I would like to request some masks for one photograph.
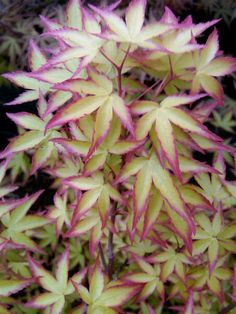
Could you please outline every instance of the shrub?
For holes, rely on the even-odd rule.
[[[205,44],[199,43],[198,38],[204,31],[216,24],[218,20],[195,25],[190,16],[180,23],[168,7],[159,22],[145,23],[145,0],[132,0],[125,13],[125,20],[114,12],[118,2],[102,10],[90,4],[89,9],[82,7],[79,0],[71,0],[66,9],[66,25],[42,17],[46,30],[43,35],[57,40],[57,49],[43,51],[31,40],[29,52],[30,72],[7,73],[4,77],[27,90],[7,105],[16,105],[37,100],[38,115],[25,112],[11,113],[7,116],[18,125],[19,133],[1,153],[0,247],[1,251],[0,290],[1,313],[151,313],[166,313],[170,310],[182,313],[219,313],[223,308],[224,314],[233,307],[235,300],[235,276],[232,253],[236,252],[234,238],[236,230],[234,207],[236,203],[236,182],[226,178],[225,152],[235,155],[234,149],[223,143],[221,138],[209,130],[205,124],[214,108],[224,103],[222,86],[216,78],[230,73],[236,69],[236,59],[222,56],[219,47],[217,30],[213,30]],[[17,187],[26,194],[32,180],[43,175],[47,178],[44,191],[40,190],[18,198]],[[49,187],[55,196],[50,200]],[[46,197],[46,206],[42,201]]]

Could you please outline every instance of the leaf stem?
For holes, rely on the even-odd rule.
[[[113,243],[113,231],[111,230],[109,231],[108,242],[107,252],[108,260],[108,275],[110,280],[112,280],[113,276],[114,268],[114,260]],[[116,202],[111,210],[111,217],[112,227],[114,227],[115,223],[116,211],[117,207],[117,203]]]
[[[220,311],[220,314],[226,314],[230,312],[230,311],[236,307],[236,302],[233,302],[226,307]]]
[[[122,70],[125,62],[128,56],[130,49],[130,45],[129,45],[126,51],[123,59],[120,65],[118,65],[109,57],[105,54],[103,50],[100,50],[101,54],[113,65],[117,72],[117,78],[118,92],[119,96],[122,96]]]
[[[98,246],[99,250],[99,254],[104,268],[105,272],[108,272],[108,268],[105,258],[103,250],[101,243],[100,242]]]

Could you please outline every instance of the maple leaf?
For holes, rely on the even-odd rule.
[[[148,134],[152,130],[153,123],[156,136],[159,140],[162,152],[168,161],[172,169],[177,176],[181,179],[181,174],[179,166],[179,159],[174,132],[172,124],[176,125],[186,131],[195,133],[207,138],[215,140],[219,139],[214,135],[204,126],[188,112],[176,107],[192,102],[205,96],[205,94],[194,96],[184,95],[179,95],[166,97],[160,104],[152,101],[138,101],[132,104],[131,111],[133,114],[142,115],[142,117],[138,119],[135,132],[137,140],[143,140]]]
[[[0,153],[0,158],[3,157],[5,158],[13,154],[29,150],[30,149],[36,148],[32,158],[32,165],[31,174],[34,174],[38,169],[44,165],[53,153],[55,153],[55,148],[53,142],[51,141],[54,137],[58,137],[61,133],[57,132],[55,129],[49,130],[46,134],[45,131],[46,125],[51,116],[44,116],[47,105],[46,101],[41,93],[40,98],[38,104],[38,110],[40,117],[34,114],[26,112],[12,113],[8,113],[7,116],[18,126],[26,130],[11,140],[10,144]]]
[[[152,265],[143,258],[137,256],[133,256],[135,261],[141,269],[142,272],[135,272],[124,276],[124,280],[128,282],[135,283],[141,283],[145,285],[143,287],[137,298],[137,300],[141,302],[148,298],[151,295],[156,291],[159,296],[161,297],[163,303],[165,295],[164,287],[163,283],[160,278],[161,272],[161,268],[159,264]]]
[[[11,208],[11,213],[7,212],[2,216],[1,221],[5,228],[1,233],[1,237],[11,240],[14,243],[21,247],[24,247],[29,250],[36,251],[42,251],[33,240],[28,236],[26,231],[33,229],[35,229],[50,223],[50,219],[37,215],[27,215],[27,213],[33,204],[42,193],[44,191],[40,191],[32,195],[25,197],[19,205],[16,202],[15,207]]]
[[[104,175],[100,172],[96,172],[89,177],[83,176],[77,176],[69,178],[64,180],[64,184],[68,185],[69,187],[83,191],[87,191],[81,197],[77,206],[74,213],[74,216],[76,220],[87,213],[93,205],[97,202],[99,214],[101,218],[102,222],[102,227],[105,227],[109,214],[111,207],[110,201],[111,199],[120,203],[124,205],[124,200],[119,192],[116,188],[112,186],[112,184],[104,180]]]
[[[176,273],[179,278],[183,281],[185,281],[186,274],[186,270],[185,265],[191,264],[192,263],[189,257],[184,253],[179,252],[170,246],[168,246],[164,251],[164,252],[153,254],[152,256],[148,257],[148,261],[152,263],[164,263],[162,267],[161,273],[161,277],[163,281],[166,281],[170,275],[174,272]]]
[[[225,259],[221,259],[217,262],[216,266],[212,272],[213,273],[210,273],[208,268],[204,267],[198,267],[192,271],[190,275],[194,280],[193,288],[198,289],[200,289],[206,286],[223,302],[224,298],[223,290],[222,289],[222,285],[223,281],[232,279],[232,271],[229,269],[221,266],[224,260]]]
[[[67,105],[52,118],[48,123],[46,129],[61,125],[63,125],[69,121],[79,120],[81,118],[92,113],[97,110],[94,128],[93,145],[92,151],[104,140],[111,126],[111,122],[113,117],[113,111],[121,121],[124,126],[133,134],[133,129],[131,117],[128,107],[125,104],[122,98],[113,92],[113,86],[112,81],[102,74],[90,71],[91,80],[71,80],[64,84],[63,83],[63,88],[72,92],[82,93],[90,96],[79,99]]]
[[[37,262],[33,258],[29,256],[28,260],[31,271],[42,288],[48,291],[35,297],[27,303],[27,307],[36,308],[49,308],[51,313],[55,314],[59,314],[62,312],[65,302],[65,297],[73,293],[74,291],[74,287],[72,283],[72,280],[79,283],[82,280],[86,273],[86,269],[76,274],[70,279],[68,279],[69,263],[69,250],[67,249],[59,258],[57,265],[55,273],[55,278],[51,273],[46,270]]]
[[[214,111],[213,114],[214,119],[210,122],[217,128],[220,128],[228,132],[233,133],[234,133],[234,131],[233,129],[236,125],[236,121],[234,121],[233,113],[230,111],[226,113],[223,115],[219,113],[216,111]]]
[[[137,141],[129,139],[130,138],[120,140],[121,132],[121,125],[119,120],[114,116],[111,124],[111,128],[104,141],[99,146],[92,154],[88,159],[90,153],[92,145],[92,139],[85,136],[85,140],[83,137],[81,140],[74,140],[63,138],[59,138],[53,139],[53,142],[62,145],[69,153],[73,153],[75,156],[87,158],[85,160],[84,171],[84,175],[88,175],[99,170],[104,167],[105,163],[109,165],[109,167],[113,169],[113,164],[109,163],[109,157],[113,155],[117,155],[118,156],[129,153],[133,151],[139,147],[142,143],[142,141]]]
[[[67,193],[66,193],[61,196],[57,193],[54,196],[54,206],[53,206],[50,208],[49,209],[48,217],[56,220],[56,228],[57,236],[58,238],[62,230],[64,224],[66,224],[68,227],[70,224],[70,212],[68,208],[67,201],[68,198]]]
[[[130,2],[129,6],[126,11],[125,18],[125,22],[119,16],[112,12],[107,10],[103,10],[99,9],[92,5],[89,6],[102,17],[110,29],[111,33],[108,32],[102,35],[103,37],[114,40],[114,41],[127,43],[139,46],[145,48],[153,49],[157,49],[164,50],[157,43],[150,41],[155,37],[159,36],[173,29],[173,25],[167,23],[155,22],[145,26],[143,26],[144,22],[146,4],[146,0],[134,0]]]
[[[192,82],[192,91],[198,93],[201,88],[206,92],[212,97],[216,99],[220,104],[223,104],[223,90],[221,84],[214,78],[216,77],[225,75],[235,71],[236,67],[236,61],[234,58],[226,57],[216,57],[219,49],[218,34],[216,29],[209,37],[203,49],[199,51],[195,52],[194,59],[196,68],[196,72],[194,78]]]
[[[65,69],[54,68],[43,70],[44,66],[48,63],[44,53],[40,49],[34,42],[35,41],[30,41],[29,54],[29,62],[32,72],[18,71],[16,72],[3,74],[4,77],[11,81],[15,84],[27,90],[21,94],[14,100],[6,105],[16,105],[32,101],[39,99],[41,94],[46,95],[50,91],[55,83],[59,83],[72,77],[72,74],[69,70]],[[63,91],[59,91],[54,99],[54,103],[62,98],[66,101],[71,97],[71,93],[66,93]]]
[[[214,270],[219,257],[223,253],[219,253],[222,251],[226,251],[235,252],[236,250],[234,240],[230,240],[235,236],[236,232],[236,224],[224,226],[224,222],[222,217],[222,213],[219,212],[215,214],[212,223],[206,214],[202,213],[197,214],[195,218],[199,225],[197,228],[196,233],[193,237],[194,240],[193,245],[193,254],[198,255],[208,250],[209,269],[210,273]]]
[[[106,313],[113,314],[117,313],[116,308],[124,304],[139,292],[141,285],[136,284],[128,284],[120,280],[116,281],[112,281],[107,285],[105,285],[105,277],[98,265],[95,266],[89,279],[89,290],[85,287],[80,284],[73,282],[76,290],[82,299],[88,306],[88,313],[91,314],[93,313],[100,314]]]
[[[145,210],[147,205],[150,192],[153,185],[160,193],[165,201],[166,207],[171,220],[178,231],[185,240],[190,250],[190,235],[194,229],[194,224],[187,212],[187,209],[178,190],[175,185],[170,174],[161,165],[155,154],[156,153],[151,153],[150,157],[135,157],[122,168],[120,174],[119,174],[116,182],[124,182],[131,176],[136,175],[136,178],[134,186],[134,213],[133,228],[135,227],[142,214]],[[178,225],[181,220],[182,226]],[[152,172],[154,168],[156,172]]]

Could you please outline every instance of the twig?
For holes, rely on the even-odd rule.
[[[236,302],[232,302],[232,303],[228,305],[228,306],[221,310],[219,314],[226,314],[230,312],[230,311],[236,307]]]
[[[108,273],[108,268],[105,258],[103,250],[101,243],[100,242],[98,246],[99,250],[99,254],[101,258],[102,263],[105,271],[106,272]]]
[[[109,231],[108,242],[107,252],[108,260],[108,275],[110,280],[112,280],[113,276],[114,266],[114,260],[113,243],[113,230]],[[116,202],[111,210],[111,217],[112,227],[114,227],[116,214],[117,204]]]
[[[145,91],[138,96],[138,97],[131,101],[131,103],[133,103],[138,100],[151,90],[158,84],[160,83],[160,80],[157,80],[157,81],[145,90],[143,90]]]
[[[128,56],[130,49],[130,44],[127,49],[125,55],[120,65],[118,65],[109,57],[105,54],[103,50],[100,50],[101,54],[113,65],[117,72],[117,77],[118,89],[118,93],[120,97],[122,94],[122,70],[125,62]]]
[[[160,96],[160,94],[167,85],[173,78],[171,74],[170,75],[166,75],[166,76],[162,82],[158,87],[154,93],[153,96],[153,98],[157,97],[159,94]]]

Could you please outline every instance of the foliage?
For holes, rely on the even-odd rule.
[[[79,0],[69,0],[63,23],[43,17],[45,29],[43,37],[51,38],[58,44],[52,49],[41,48],[31,39],[29,49],[30,72],[20,71],[4,74],[5,78],[26,90],[8,105],[19,105],[31,101],[37,101],[37,114],[22,112],[6,115],[18,126],[19,132],[0,154],[0,255],[0,310],[4,313],[72,313],[108,314],[117,313],[166,313],[172,311],[186,314],[201,313],[223,313],[236,302],[235,285],[236,275],[233,263],[236,227],[235,220],[236,182],[228,179],[228,166],[234,171],[232,161],[235,151],[205,125],[215,107],[224,105],[223,87],[217,79],[236,70],[236,60],[219,52],[218,33],[214,30],[203,45],[197,38],[219,21],[195,24],[189,15],[182,23],[167,7],[160,21],[145,22],[146,0],[132,0],[125,12],[125,19],[114,11],[120,2],[101,9],[92,5],[83,8]],[[48,176],[48,187],[33,194],[18,198],[18,188],[26,191],[27,182],[43,173]],[[231,132],[235,125],[228,114],[221,121],[216,112],[214,126],[222,127]],[[211,153],[212,160],[207,159],[205,153]],[[54,193],[53,198],[49,197],[49,189]],[[46,197],[46,206],[42,201]]]
[[[52,0],[45,0],[41,1],[37,0],[31,1],[24,0],[22,1],[0,0],[0,28],[1,32],[0,39],[1,44],[0,49],[1,60],[0,63],[0,74],[10,70],[9,67],[16,69],[23,69],[27,67],[28,63],[27,52],[29,40],[34,38],[39,43],[44,46],[49,44],[39,36],[42,29],[41,21],[38,15],[40,13],[45,16],[53,18],[62,16],[62,7],[58,5],[58,1]],[[53,45],[52,41],[50,45]],[[5,81],[1,80],[5,83]]]

